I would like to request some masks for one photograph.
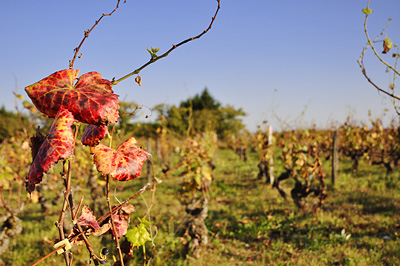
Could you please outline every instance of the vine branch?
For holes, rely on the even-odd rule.
[[[68,159],[63,161],[63,171],[61,174],[64,180],[65,191],[64,194],[64,200],[61,212],[59,219],[56,223],[57,228],[58,227],[60,239],[61,240],[65,239],[64,228],[63,228],[65,212],[66,212],[68,205],[70,208],[71,214],[71,218],[72,220],[74,216],[75,218],[73,199],[71,189],[71,179],[72,175],[71,166],[71,161],[72,160]],[[67,266],[71,263],[68,252],[64,252],[63,254],[64,256],[65,262]],[[76,139],[79,129],[80,124],[78,123],[75,128],[74,137]]]
[[[64,180],[65,189],[64,196],[64,200],[61,212],[59,219],[56,223],[56,227],[57,226],[59,231],[60,241],[64,239],[65,239],[64,229],[63,227],[64,221],[64,217],[68,204],[68,199],[71,191],[70,190],[70,178],[71,168],[70,161],[68,160],[64,160],[63,163],[63,171],[61,174]],[[70,264],[69,253],[65,252],[63,253],[66,265],[67,266]],[[68,165],[68,171],[67,168],[67,163]]]
[[[390,93],[382,89],[378,86],[367,76],[365,68],[363,68],[362,71],[363,74],[367,80],[369,82],[379,91],[397,100],[400,100],[400,97],[397,96],[392,93]]]
[[[155,185],[157,182],[156,175],[155,177],[154,165],[152,161],[149,162],[151,162],[153,177],[153,185],[151,187],[152,195],[150,205],[147,206],[147,210],[143,218],[146,218],[149,214],[155,202],[155,197],[156,185]]]
[[[123,256],[122,253],[118,238],[118,234],[116,228],[112,212],[113,212],[112,209],[110,201],[110,195],[109,197],[110,192],[109,185],[109,175],[107,175],[106,178],[106,197],[107,203],[109,210],[110,216],[110,220],[112,231],[114,234],[115,241],[119,256],[120,260],[121,266],[124,266]]]
[[[384,60],[382,59],[378,53],[373,45],[373,42],[371,42],[367,29],[367,22],[369,14],[367,12],[366,14],[364,24],[364,29],[367,39],[368,45],[366,49],[370,46],[377,58],[385,65],[395,73],[400,76],[400,73]],[[374,41],[375,42],[377,38],[381,36],[384,32],[388,26],[391,19],[389,19],[385,28],[377,37]],[[367,5],[367,9],[369,9],[369,6],[370,0],[368,0]]]
[[[210,23],[208,27],[201,33],[196,36],[192,37],[189,38],[177,44],[173,44],[171,48],[163,54],[159,56],[154,57],[152,56],[150,60],[146,63],[132,72],[116,80],[113,77],[112,84],[113,85],[115,85],[124,80],[134,75],[135,75],[139,74],[141,70],[161,59],[168,56],[172,51],[186,43],[200,38],[205,34],[211,29],[213,24],[220,9],[220,0],[217,0],[218,4],[217,8],[213,17],[212,18]]]
[[[89,29],[85,31],[84,32],[84,36],[79,45],[74,50],[74,55],[72,59],[72,60],[69,61],[69,68],[72,69],[74,65],[76,58],[80,58],[81,56],[82,55],[78,56],[78,54],[82,46],[85,41],[89,36],[89,35],[93,30],[105,16],[111,16],[119,7],[120,1],[122,0],[117,0],[117,4],[115,8],[109,13],[103,13],[98,20],[96,20],[93,26]],[[123,2],[126,3],[126,0]]]
[[[395,93],[394,86],[394,82],[393,84],[393,88],[392,93],[387,92],[386,90],[382,89],[377,85],[367,76],[365,66],[364,68],[363,59],[366,51],[370,46],[373,51],[376,57],[389,69],[393,71],[394,75],[394,80],[396,75],[400,75],[400,74],[396,69],[396,68],[397,67],[393,67],[384,60],[381,57],[376,50],[373,44],[377,41],[377,39],[383,35],[388,27],[391,20],[392,19],[389,19],[385,27],[377,36],[372,42],[369,36],[367,28],[367,23],[369,14],[367,11],[365,14],[364,27],[364,31],[367,38],[367,43],[368,43],[367,47],[364,48],[358,60],[357,61],[361,69],[363,74],[369,83],[373,85],[377,90],[391,97],[395,100],[400,100],[400,97],[396,96]],[[370,10],[369,9],[370,0],[368,0],[366,10]],[[395,109],[398,114],[397,108],[395,108]],[[397,65],[397,61],[396,60],[396,64],[395,66]]]

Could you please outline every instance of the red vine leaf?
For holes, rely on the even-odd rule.
[[[44,173],[48,171],[51,167],[61,159],[69,158],[72,154],[75,141],[71,126],[74,122],[74,117],[68,110],[61,108],[56,116],[51,128],[48,136],[44,140],[36,154],[28,174],[27,190],[30,194],[34,189],[36,184],[40,183]]]
[[[104,175],[108,174],[114,178],[121,181],[125,181],[139,177],[141,173],[143,163],[148,159],[148,153],[144,150],[136,146],[137,142],[135,138],[131,137],[121,144],[119,146],[116,151],[104,145],[100,144],[94,147],[91,147],[90,151],[94,156],[94,161],[96,165],[98,171]]]
[[[81,141],[83,145],[94,146],[98,145],[108,132],[108,128],[106,125],[102,125],[98,126],[89,124],[86,128],[82,136],[82,137]]]
[[[100,229],[100,227],[96,220],[96,218],[93,214],[93,213],[87,205],[86,205],[84,206],[83,206],[81,214],[77,221],[79,225],[83,227],[84,229],[88,228],[88,227],[93,229],[95,231],[99,229]]]
[[[90,72],[85,74],[80,77],[75,85],[73,85],[74,81],[78,75],[79,70],[67,69],[56,72],[36,83],[25,88],[25,90],[38,110],[50,117],[54,117],[62,106],[69,110],[77,120],[84,123],[100,125],[101,124],[116,123],[119,117],[118,109],[119,105],[118,95],[114,94],[112,88],[110,81],[102,78],[100,73],[94,72]]]
[[[117,214],[115,215],[113,215],[114,225],[115,223],[116,234],[118,238],[120,238],[127,233],[128,225],[128,221],[122,218]],[[113,234],[114,236],[114,231]]]

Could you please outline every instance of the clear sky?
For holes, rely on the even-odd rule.
[[[320,127],[327,127],[334,123],[343,123],[349,113],[358,120],[367,120],[368,109],[372,111],[374,117],[382,116],[384,108],[389,108],[387,119],[396,117],[390,100],[377,92],[364,78],[356,61],[366,43],[363,27],[364,15],[360,10],[366,7],[367,0],[338,0],[334,1],[306,0],[269,1],[263,0],[221,0],[221,10],[211,31],[202,37],[175,50],[167,57],[141,71],[142,87],[137,86],[133,77],[118,84],[114,90],[121,100],[134,101],[138,104],[153,107],[160,103],[177,104],[207,87],[212,96],[224,105],[229,104],[237,108],[241,107],[249,115],[243,120],[252,132],[264,119],[279,128],[282,120],[292,126],[307,126],[314,122]],[[68,68],[68,61],[73,57],[73,50],[82,39],[84,30],[90,28],[103,12],[108,14],[115,6],[116,0],[72,0],[66,1],[20,0],[16,1],[2,1],[0,11],[0,31],[2,35],[0,46],[0,104],[12,111],[14,100],[13,92],[17,87],[17,92],[25,95],[23,89],[56,71]],[[128,0],[110,17],[105,17],[93,31],[81,50],[84,56],[76,61],[75,66],[81,74],[91,71],[100,72],[106,79],[119,78],[145,63],[150,58],[146,48],[160,47],[160,54],[182,40],[200,33],[208,26],[217,4],[216,0],[158,0],[148,1]],[[385,26],[388,18],[393,18],[386,33],[395,42],[400,43],[400,0],[371,0],[370,8],[375,12],[369,17],[368,28],[373,39]],[[363,61],[370,75],[383,89],[388,87],[391,77],[369,52]],[[389,55],[388,62],[393,62]]]

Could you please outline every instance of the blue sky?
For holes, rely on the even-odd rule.
[[[142,87],[137,86],[133,78],[123,81],[113,88],[122,100],[134,101],[138,104],[153,107],[160,103],[177,104],[207,87],[214,98],[225,105],[229,104],[248,113],[244,120],[248,128],[253,131],[263,120],[267,120],[278,129],[282,126],[308,126],[315,122],[320,128],[343,123],[349,114],[358,120],[367,120],[368,109],[372,111],[374,117],[382,116],[384,108],[390,109],[385,118],[389,120],[396,116],[390,100],[377,92],[364,78],[356,62],[366,42],[363,27],[364,15],[361,11],[367,4],[366,0],[347,1],[343,0],[332,1],[310,0],[305,1],[221,0],[221,11],[211,31],[202,37],[177,49],[167,57],[141,71]],[[23,89],[56,71],[67,68],[74,49],[82,39],[84,30],[90,28],[103,12],[107,13],[115,7],[116,0],[96,0],[40,1],[2,1],[0,12],[0,29],[2,36],[0,47],[0,87],[1,93],[0,104],[11,110],[14,102],[13,92],[17,87],[17,92],[25,95]],[[128,0],[110,17],[105,17],[93,31],[81,50],[84,56],[76,61],[75,66],[81,74],[91,71],[100,72],[106,79],[119,78],[145,63],[150,58],[145,48],[160,47],[160,54],[182,40],[200,33],[207,27],[216,8],[216,0],[169,0],[138,1]],[[392,18],[387,34],[396,43],[400,43],[400,0],[371,0],[370,8],[375,12],[369,17],[368,27],[371,37],[375,37],[385,26],[388,18]],[[382,65],[369,52],[363,61],[370,76],[383,88],[387,88],[391,78]]]

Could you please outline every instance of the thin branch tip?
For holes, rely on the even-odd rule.
[[[217,0],[218,4],[218,6],[207,28],[200,33],[199,35],[186,39],[183,41],[175,45],[172,45],[172,48],[171,48],[167,51],[161,55],[156,57],[157,58],[152,58],[146,63],[132,72],[116,80],[111,84],[115,85],[119,83],[119,82],[139,73],[139,71],[140,71],[146,67],[162,58],[166,57],[167,56],[174,50],[180,46],[191,41],[195,40],[200,38],[210,30],[217,16],[220,9],[220,0]]]

